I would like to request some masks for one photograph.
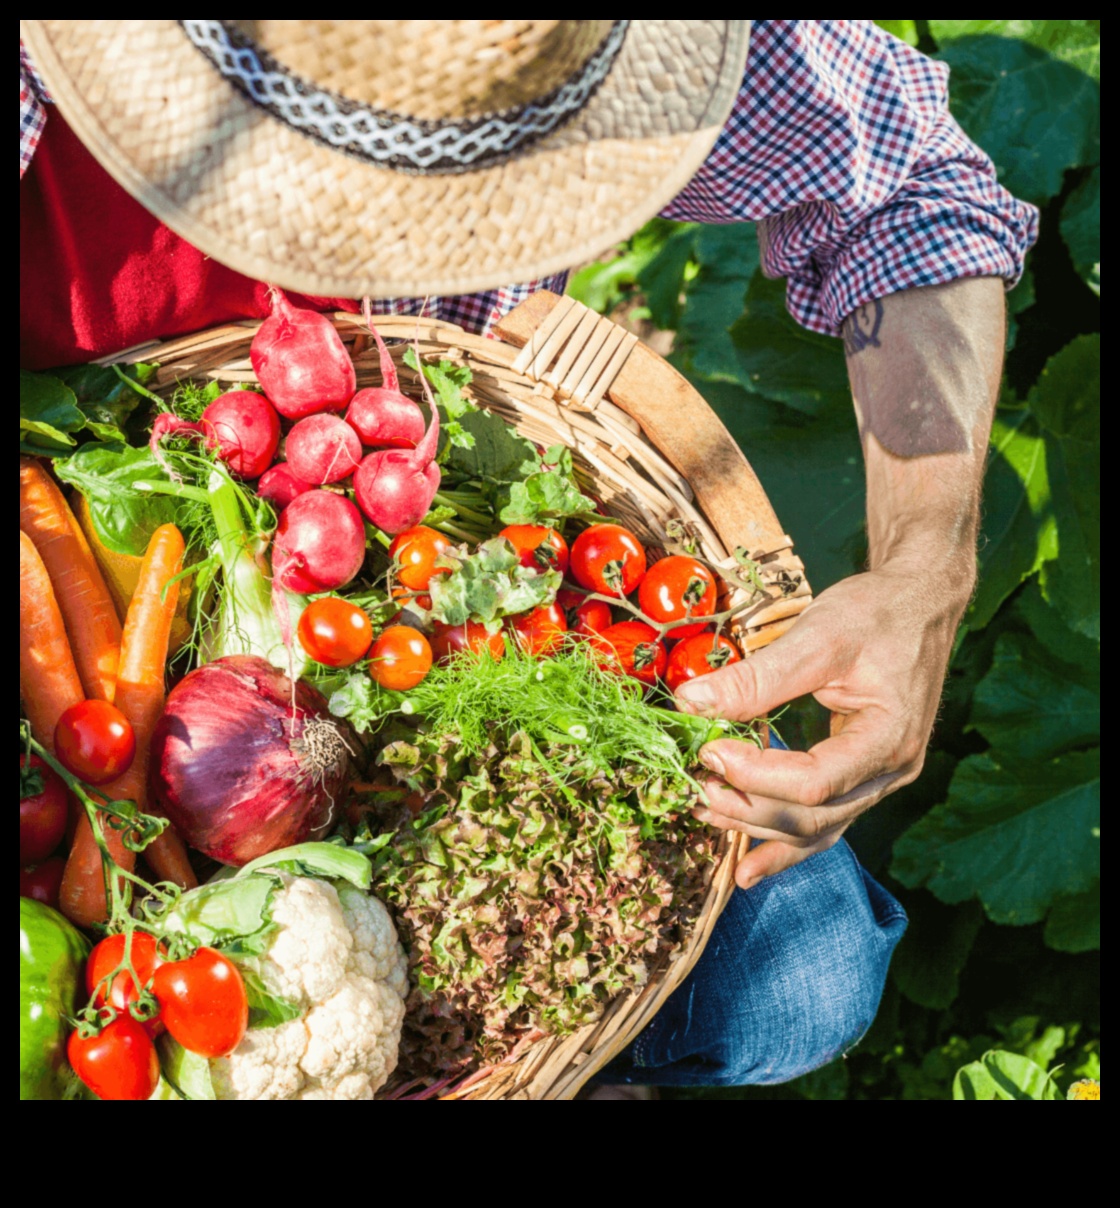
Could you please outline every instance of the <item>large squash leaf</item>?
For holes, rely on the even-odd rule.
[[[956,903],[978,897],[993,922],[1020,924],[1039,922],[1062,895],[1088,891],[1100,874],[1100,750],[1068,754],[1046,762],[1005,757],[991,751],[963,759],[955,773],[947,800],[911,827],[895,845],[892,872],[905,886],[925,886],[945,902]]]
[[[1079,69],[1026,42],[983,34],[949,42],[938,55],[951,66],[950,91],[952,110],[968,134],[992,157],[1002,182],[1015,195],[1040,205],[1061,191],[1064,173],[1070,168],[1095,165],[1100,159],[1099,107],[1100,85]]]
[[[969,728],[979,731],[991,745],[1007,755],[1028,759],[1041,759],[1100,742],[1100,682],[1099,661],[1077,666],[1062,663],[1050,656],[1042,644],[1027,634],[1005,633],[997,639],[991,668],[976,689]]]
[[[1046,429],[1047,469],[1059,541],[1058,558],[1045,567],[1043,581],[1047,598],[1060,609],[1072,626],[1087,637],[1100,640],[1100,338],[1098,334],[1078,337],[1050,359],[1029,396],[1031,409]]]
[[[1099,165],[1068,197],[1063,206],[1060,227],[1076,270],[1093,292],[1100,296],[1100,201],[1101,193]]]
[[[930,33],[941,43],[968,36],[991,35],[1021,40],[1039,48],[1085,72],[1098,82],[1100,78],[1100,20],[1033,20],[930,20]],[[876,22],[881,25],[905,24]]]

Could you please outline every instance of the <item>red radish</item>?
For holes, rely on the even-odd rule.
[[[262,325],[251,343],[250,360],[259,382],[278,412],[287,419],[298,419],[322,411],[345,409],[356,389],[356,377],[353,364],[333,324],[323,315],[310,310],[293,307],[281,291],[274,288],[272,314]]]
[[[152,740],[152,786],[161,807],[190,846],[226,864],[240,865],[271,850],[325,835],[333,822],[345,780],[348,748],[321,695],[303,682],[294,683],[260,657],[237,655],[214,660],[189,673],[170,693]]]
[[[297,496],[315,489],[314,484],[302,480],[295,475],[285,461],[274,465],[262,474],[257,485],[257,495],[272,504],[277,512],[283,511]]]
[[[313,594],[334,590],[346,584],[356,575],[364,560],[365,546],[365,530],[359,510],[346,498],[328,491],[312,490],[298,496],[281,513],[272,548],[272,563],[274,582],[286,590],[299,594]]]
[[[318,485],[337,482],[350,476],[357,467],[362,457],[362,447],[357,434],[344,420],[335,415],[317,414],[301,420],[292,428],[286,439],[285,449],[287,461],[292,473],[299,479]]]
[[[253,391],[235,390],[220,395],[203,412],[201,425],[212,448],[216,444],[219,458],[235,473],[245,478],[258,478],[272,463],[280,438],[280,424],[277,412],[266,397]]]
[[[421,380],[431,408],[432,419],[427,431],[414,449],[389,449],[372,453],[363,459],[354,476],[354,488],[358,503],[371,522],[388,534],[395,535],[420,523],[430,509],[441,480],[441,473],[434,460],[438,448],[439,428],[439,415],[425,377],[421,373]]]
[[[160,446],[160,442],[166,437],[176,435],[184,435],[200,439],[204,436],[202,425],[182,419],[170,413],[160,413],[154,420],[149,443],[149,448],[154,460],[167,473],[174,475]]]
[[[424,419],[419,406],[400,391],[396,368],[384,342],[374,326],[367,311],[366,317],[370,332],[378,346],[382,379],[382,386],[360,390],[352,398],[345,419],[358,435],[364,445],[376,448],[414,448],[424,435]]]

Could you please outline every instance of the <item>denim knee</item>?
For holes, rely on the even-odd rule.
[[[867,1031],[878,1009],[891,954],[906,925],[902,907],[863,870],[844,841],[746,892],[735,891],[701,960],[648,1027],[623,1054],[604,1071],[604,1077],[666,1085],[737,1085],[781,1083],[821,1066],[847,1050]]]

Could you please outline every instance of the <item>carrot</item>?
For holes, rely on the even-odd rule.
[[[131,769],[112,786],[114,795],[135,800],[143,812],[151,812],[147,802],[151,739],[165,703],[164,671],[179,594],[179,582],[169,583],[181,571],[185,545],[179,530],[171,524],[158,528],[149,542],[125,621],[115,703],[132,725],[138,746]],[[198,884],[188,860],[186,845],[170,826],[144,850],[145,858],[159,879],[172,881],[186,889]]]
[[[31,539],[21,530],[20,537],[20,694],[34,736],[49,750],[54,751],[54,732],[59,718],[65,710],[84,699],[84,694],[68,641],[64,624],[45,566]]]
[[[151,738],[165,700],[164,669],[172,620],[177,605],[178,583],[168,583],[181,569],[184,550],[182,535],[174,525],[164,525],[154,532],[141,566],[138,582],[125,620],[115,703],[132,725],[136,740],[136,755],[128,771],[100,789],[112,799],[134,801],[142,812],[146,812]],[[72,920],[86,925],[106,918],[106,906],[100,856],[88,818],[81,821],[65,870],[60,896],[62,911]],[[181,840],[169,829],[145,849],[145,858],[161,879],[173,880],[187,888],[197,884]],[[114,833],[107,825],[104,830],[112,848]]]
[[[111,596],[85,536],[56,483],[36,458],[20,457],[20,526],[33,542],[47,570],[64,621],[74,659],[86,697],[113,701],[120,653],[121,627]]]

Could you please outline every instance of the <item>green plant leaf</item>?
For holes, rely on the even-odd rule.
[[[1036,581],[1025,588],[1015,600],[1014,611],[1028,626],[1049,653],[1062,662],[1079,667],[1096,666],[1099,675],[1100,644],[1071,629],[1060,611],[1047,603]]]
[[[898,987],[906,997],[922,1006],[940,1010],[949,1007],[959,995],[960,977],[984,919],[983,911],[977,903],[969,902],[950,907],[939,902],[931,895],[922,893],[909,898],[906,905],[910,923],[891,961],[891,975]]]
[[[688,372],[712,380],[737,381],[741,371],[730,328],[743,312],[747,289],[759,265],[760,255],[754,225],[745,224],[701,225],[694,238],[695,273],[685,284],[685,302],[681,312],[672,360]]]
[[[1028,1101],[1059,1100],[1063,1097],[1050,1075],[1029,1058],[1003,1050],[995,1050],[987,1052],[981,1060],[962,1067],[954,1079],[953,1100],[1010,1101]]]
[[[101,541],[114,552],[142,556],[155,529],[166,523],[175,523],[180,501],[168,495],[141,493],[132,489],[132,483],[143,480],[163,481],[166,476],[147,448],[137,448],[116,444],[98,444],[88,443],[68,458],[56,462],[56,472],[62,480],[76,487],[87,498],[96,531]]]
[[[63,450],[76,443],[73,435],[85,426],[85,416],[78,407],[74,392],[58,378],[50,375],[20,370],[20,427],[21,441],[26,439],[31,443],[42,442]]]
[[[1056,900],[1048,916],[1044,933],[1045,944],[1059,951],[1077,953],[1100,949],[1100,883],[1098,878],[1091,888],[1081,893],[1064,895]]]
[[[981,34],[950,41],[938,55],[951,67],[950,91],[952,110],[966,131],[993,159],[1003,184],[1017,196],[1040,205],[1061,191],[1064,173],[1071,168],[1096,164],[1100,156],[1099,111],[1100,87],[1089,75],[1026,42]]]
[[[1036,300],[1033,274],[1028,264],[1017,284],[1006,296],[1007,329],[1004,348],[1009,351],[1015,344],[1019,331],[1018,315],[1033,305]]]
[[[917,46],[919,39],[916,21],[912,20],[875,20],[875,24],[897,37],[911,46]]]
[[[966,614],[965,625],[974,630],[988,625],[1005,599],[1058,552],[1056,525],[1050,510],[1050,489],[1047,476],[1045,443],[1035,421],[1026,410],[1008,411],[998,410],[992,431],[990,459],[984,485],[979,556],[979,584]]]
[[[993,922],[1022,924],[1040,921],[1059,896],[1087,891],[1100,873],[1100,751],[1070,753],[1047,762],[1005,758],[992,751],[962,759],[954,776],[948,798],[910,828],[895,844],[892,872],[907,887],[925,886],[944,902],[955,903],[978,897]]]
[[[1046,20],[932,20],[928,23],[932,34],[941,44],[962,37],[989,35],[1025,41],[1078,68],[1100,82],[1100,20],[1065,20],[1051,19]],[[881,25],[902,24],[877,22]]]
[[[729,329],[738,362],[737,381],[746,389],[812,415],[819,414],[831,404],[850,403],[850,393],[841,340],[807,330],[796,323],[785,308],[785,282],[766,279],[759,270],[753,276],[747,294],[745,310]]]
[[[144,397],[124,381],[112,367],[93,364],[68,367],[57,371],[58,377],[74,391],[78,406],[90,422],[87,426],[101,440],[123,440],[123,431],[129,419]],[[125,378],[142,386],[152,377],[158,368],[156,364],[139,363],[118,367]],[[102,431],[116,431],[116,436],[103,435]]]
[[[452,447],[444,467],[445,476],[462,479],[479,479],[501,482],[517,479],[538,469],[540,459],[532,442],[520,437],[513,428],[500,417],[484,409],[463,414],[460,422],[463,429],[474,438],[471,447]]]
[[[656,218],[645,224],[630,240],[620,246],[616,255],[583,267],[570,278],[566,292],[599,313],[608,314],[626,298],[637,287],[639,278],[648,265],[659,256],[671,240],[679,242],[679,233],[682,227],[694,224],[680,224],[667,219]]]
[[[1072,749],[1100,742],[1100,683],[1099,662],[1080,667],[1063,664],[1054,659],[1038,641],[1026,634],[1004,633],[996,641],[992,667],[975,690],[969,728],[979,731],[987,741],[1003,753],[1026,760],[1045,759]]]
[[[1100,640],[1100,335],[1080,335],[1049,360],[1029,398],[1031,408],[1046,430],[1047,470],[1058,531],[1058,558],[1044,567],[1043,586],[1047,599],[1061,610],[1075,630],[1095,640]]]
[[[1062,236],[1068,247],[1075,269],[1094,293],[1100,296],[1100,167],[1096,166],[1088,177],[1077,186],[1064,202],[1060,225]]]

